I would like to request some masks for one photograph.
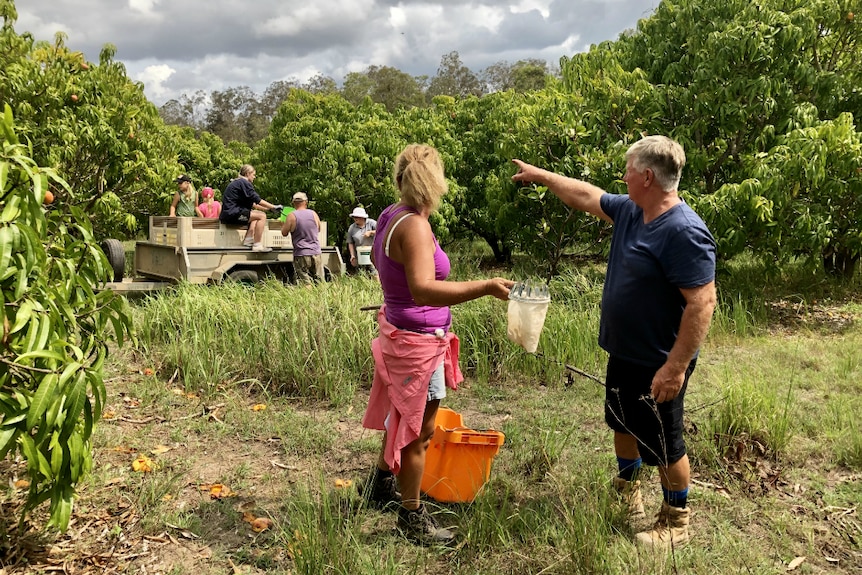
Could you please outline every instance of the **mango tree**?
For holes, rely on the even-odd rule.
[[[761,189],[767,183],[758,179],[758,166],[775,146],[802,144],[798,137],[787,139],[784,135],[847,111],[858,112],[860,102],[858,54],[861,34],[849,0],[817,0],[801,4],[776,0],[753,3],[737,0],[716,3],[705,0],[665,0],[652,16],[639,22],[637,32],[563,62],[564,85],[586,98],[585,111],[608,106],[632,110],[637,121],[633,127],[648,133],[664,133],[682,142],[689,159],[681,186],[688,200],[699,208],[725,211],[704,215],[711,223],[723,259],[749,248],[766,257],[774,255],[775,226],[788,224],[787,220],[773,218],[772,207],[796,203],[789,196],[776,204],[776,194],[788,194],[795,186],[771,190]],[[780,230],[784,244],[793,243],[795,255],[816,255],[819,243],[787,240],[804,228],[793,226]],[[584,74],[584,60],[603,58],[603,67]],[[611,139],[630,136],[611,122],[607,127]],[[819,231],[820,237],[843,235],[839,228]],[[603,77],[609,84],[597,91],[592,89]],[[629,77],[606,74],[620,67]],[[821,226],[830,226],[839,219],[818,220]],[[821,183],[842,178],[827,175]]]
[[[455,158],[447,174],[464,190],[460,199],[451,203],[457,216],[456,235],[469,238],[478,237],[485,241],[491,249],[496,262],[510,262],[513,249],[517,244],[517,231],[523,224],[520,218],[502,218],[501,210],[511,202],[514,196],[508,178],[512,171],[510,162],[500,154],[501,136],[511,129],[510,103],[516,96],[511,92],[502,92],[480,98],[472,97],[460,100],[447,96],[438,96],[433,100],[441,122],[446,123],[456,145],[449,147]]]
[[[618,181],[624,166],[624,142],[605,138],[605,126],[586,124],[590,117],[586,111],[586,103],[581,96],[553,88],[518,96],[506,113],[511,128],[500,135],[500,155],[505,158],[517,158],[555,172],[589,181],[609,191],[625,191]],[[575,252],[592,254],[602,251],[609,229],[603,222],[583,212],[570,209],[542,186],[525,186],[517,189],[508,181],[508,188],[501,187],[501,194],[508,194],[512,200],[501,205],[500,218],[512,223],[513,234],[522,250],[530,254],[536,261],[545,262],[547,275],[555,275],[564,257]],[[510,176],[516,169],[512,166],[503,172]]]
[[[174,176],[184,173],[189,175],[198,191],[204,187],[213,187],[216,191],[216,200],[220,199],[220,194],[231,180],[237,177],[240,167],[244,164],[250,162],[253,153],[251,148],[243,142],[234,141],[226,146],[219,136],[205,131],[198,134],[190,127],[166,126],[166,132],[172,141],[175,148],[179,166]],[[176,189],[175,184],[157,191],[159,200],[155,213],[167,214]]]
[[[62,174],[75,193],[71,196],[63,186],[55,186],[53,192],[59,204],[79,207],[88,215],[98,237],[132,234],[137,224],[134,214],[151,209],[151,191],[168,189],[178,169],[172,142],[165,137],[162,122],[155,107],[144,97],[143,86],[128,79],[123,65],[113,60],[115,49],[109,44],[102,50],[98,64],[87,62],[81,53],[66,48],[64,34],[58,32],[53,43],[35,40],[28,34],[17,35],[13,26],[17,16],[12,0],[0,0],[3,23],[0,31],[0,100],[12,107],[21,136],[32,144],[32,155],[37,164],[49,167]]]
[[[851,276],[862,253],[862,134],[856,129],[851,114],[842,114],[835,120],[822,122],[812,121],[810,126],[794,130],[779,138],[776,146],[760,156],[752,169],[752,177],[738,184],[727,184],[714,196],[701,198],[712,209],[704,211],[717,221],[710,222],[715,228],[733,230],[719,236],[720,246],[725,253],[738,253],[747,247],[755,247],[763,257],[782,263],[801,254],[809,254],[808,264],[822,264],[824,270],[833,275]]]
[[[107,396],[101,370],[108,351],[107,341],[111,330],[120,344],[131,332],[131,318],[125,307],[125,300],[109,291],[96,291],[94,287],[110,278],[112,268],[94,240],[88,215],[77,205],[75,191],[52,169],[41,168],[30,158],[31,150],[20,143],[14,131],[12,109],[7,105],[0,125],[2,146],[0,157],[0,322],[0,460],[18,452],[26,458],[29,490],[22,518],[37,505],[50,500],[50,525],[65,530],[70,518],[76,485],[92,467],[91,436]],[[42,204],[51,189],[60,190],[70,200],[61,211]]]
[[[330,240],[341,240],[349,224],[349,214],[356,205],[363,205],[373,217],[396,198],[391,183],[392,162],[403,141],[395,135],[391,116],[382,105],[369,102],[355,107],[337,94],[315,95],[303,90],[292,90],[272,121],[269,134],[255,149],[255,163],[259,177],[255,184],[263,198],[288,205],[294,192],[303,191],[309,195],[310,205],[330,226]]]

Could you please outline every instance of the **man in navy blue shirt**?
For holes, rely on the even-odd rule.
[[[664,495],[662,507],[652,528],[636,534],[637,543],[660,549],[686,544],[689,539],[689,510],[687,503],[690,469],[682,432],[684,397],[690,375],[695,367],[698,351],[707,334],[716,303],[715,278],[715,241],[701,218],[679,197],[677,189],[685,162],[685,153],[678,143],[664,136],[648,136],[633,144],[626,153],[626,195],[611,195],[596,186],[513,160],[519,169],[513,181],[543,184],[569,206],[594,215],[613,224],[613,233],[602,299],[599,344],[609,355],[606,379],[605,420],[614,432],[614,445],[620,471],[613,484],[627,502],[630,519],[639,520],[645,517],[637,474],[642,464],[657,465]]]

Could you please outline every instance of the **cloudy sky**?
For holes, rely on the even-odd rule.
[[[107,42],[117,46],[116,59],[124,63],[129,77],[144,83],[147,97],[158,105],[181,94],[248,86],[260,95],[272,82],[283,80],[305,81],[319,72],[340,82],[347,73],[362,71],[371,65],[388,65],[413,75],[435,75],[442,56],[456,50],[464,64],[477,73],[495,62],[537,58],[556,64],[561,56],[585,50],[592,44],[613,39],[652,13],[660,0],[385,0],[16,0],[18,33],[29,31],[37,40],[52,40],[58,30],[68,34],[67,47],[84,52],[88,60],[98,62],[99,51]]]

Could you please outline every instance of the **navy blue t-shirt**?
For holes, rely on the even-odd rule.
[[[261,201],[261,197],[258,195],[253,186],[247,179],[241,177],[231,181],[226,188],[222,196],[222,205],[221,220],[228,221],[238,216],[244,211],[251,210],[253,205]]]
[[[598,344],[612,356],[641,365],[656,366],[662,365],[675,342],[685,304],[680,288],[694,288],[710,283],[715,277],[716,243],[702,219],[685,203],[680,203],[646,225],[643,220],[643,211],[626,195],[603,194],[600,200],[601,209],[613,220],[613,232],[603,294]]]

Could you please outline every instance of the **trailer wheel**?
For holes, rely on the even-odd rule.
[[[125,250],[121,242],[116,239],[106,239],[101,242],[101,247],[106,256],[113,271],[113,282],[122,282],[125,269]]]
[[[259,282],[259,276],[257,271],[246,269],[241,269],[229,272],[227,277],[228,281],[237,283],[248,284],[255,284]]]

